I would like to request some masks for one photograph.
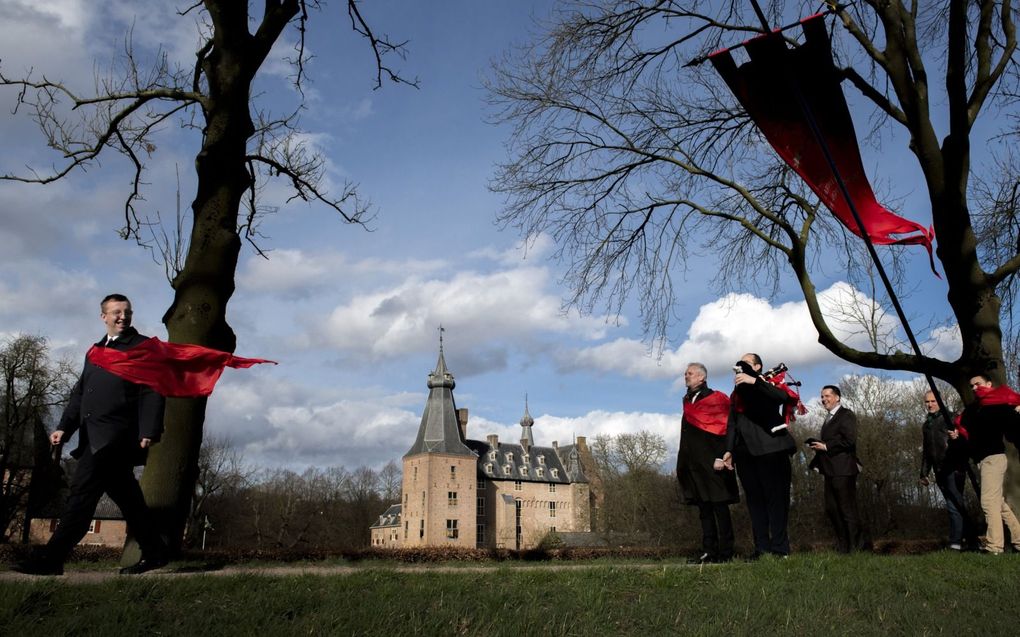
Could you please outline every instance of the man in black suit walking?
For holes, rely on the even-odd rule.
[[[58,575],[63,573],[63,565],[73,548],[85,535],[100,498],[105,491],[121,510],[128,525],[142,549],[142,558],[138,563],[120,570],[124,574],[139,574],[165,565],[168,561],[168,549],[155,527],[132,468],[144,463],[147,449],[161,438],[165,398],[146,386],[129,382],[93,364],[86,358],[83,371],[72,391],[60,422],[49,439],[54,446],[64,443],[75,431],[79,434],[79,445],[72,454],[78,461],[66,507],[55,532],[46,546],[35,557],[18,568],[21,572],[42,575]],[[101,303],[101,319],[106,327],[106,334],[95,346],[126,350],[146,340],[131,326],[132,312],[130,301],[121,294],[110,294]]]
[[[810,465],[824,476],[825,511],[831,522],[837,537],[837,550],[843,554],[864,548],[865,542],[856,499],[856,481],[860,471],[856,455],[857,421],[854,412],[841,406],[841,390],[835,385],[826,385],[821,392],[821,402],[826,411],[825,419],[819,435],[820,440],[808,440],[808,446],[817,452]]]

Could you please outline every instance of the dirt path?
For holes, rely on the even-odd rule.
[[[601,564],[521,564],[494,563],[490,565],[445,566],[441,565],[376,566],[345,566],[289,565],[256,567],[233,565],[220,568],[201,569],[184,565],[176,566],[172,564],[168,567],[131,578],[169,578],[211,576],[236,576],[241,575],[275,577],[284,577],[304,575],[321,576],[342,576],[373,570],[416,574],[431,572],[442,573],[487,573],[508,569],[518,571],[559,571],[607,568],[650,571],[695,568],[718,568],[718,565],[701,566],[694,564],[673,563]],[[67,570],[63,576],[34,576],[8,571],[0,571],[0,583],[14,581],[53,581],[71,584],[96,584],[127,576],[120,576],[116,567],[108,570]]]

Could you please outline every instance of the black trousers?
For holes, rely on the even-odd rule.
[[[842,553],[846,553],[863,548],[865,542],[856,497],[856,487],[857,475],[852,476],[826,476],[824,481],[825,510],[835,532],[837,541],[837,550]]]
[[[70,494],[56,530],[47,545],[47,558],[63,563],[87,532],[99,501],[105,491],[121,510],[131,532],[138,541],[144,557],[152,557],[164,554],[167,548],[157,531],[139,485],[134,476],[132,461],[134,450],[126,445],[114,445],[103,449],[94,454],[88,447],[79,459],[71,484]]]
[[[729,505],[725,503],[700,502],[697,504],[703,533],[703,549],[711,559],[722,560],[729,560],[733,558],[734,534]]]
[[[770,553],[780,555],[788,555],[790,551],[788,531],[792,473],[789,454],[783,451],[756,456],[751,455],[746,449],[738,449],[735,454],[736,469],[744,491],[751,522],[756,554]]]

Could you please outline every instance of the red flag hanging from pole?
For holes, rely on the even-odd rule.
[[[779,32],[760,36],[745,43],[750,60],[738,67],[727,49],[712,54],[709,59],[768,141],[784,161],[795,170],[843,225],[860,237],[861,232],[830,168],[821,146],[817,143],[800,105],[791,95],[790,82],[797,82],[857,209],[866,233],[874,244],[923,245],[927,250],[934,270],[932,251],[933,230],[890,211],[878,202],[864,170],[851,117],[832,58],[830,41],[824,24],[824,14],[818,14],[800,22],[806,38],[804,44],[789,50]]]
[[[198,397],[210,395],[225,367],[246,368],[262,363],[277,364],[271,360],[238,357],[226,352],[191,344],[166,343],[155,337],[151,337],[141,343],[127,350],[93,346],[86,355],[89,362],[125,380],[150,387],[157,392],[168,397]]]

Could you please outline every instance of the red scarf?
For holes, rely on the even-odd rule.
[[[683,406],[683,418],[692,425],[702,430],[715,435],[726,435],[730,405],[730,400],[725,394],[719,391],[714,391],[705,397],[693,402],[685,400]]]
[[[1020,406],[1020,394],[1019,394],[1007,386],[1003,385],[998,387],[988,387],[980,386],[974,389],[978,405],[982,406],[993,405],[1001,405]]]
[[[236,357],[229,353],[197,345],[161,342],[157,337],[151,337],[124,352],[113,348],[93,346],[87,353],[87,361],[127,381],[148,386],[165,397],[200,397],[210,395],[224,368],[247,368],[260,363],[276,363],[270,360]]]

